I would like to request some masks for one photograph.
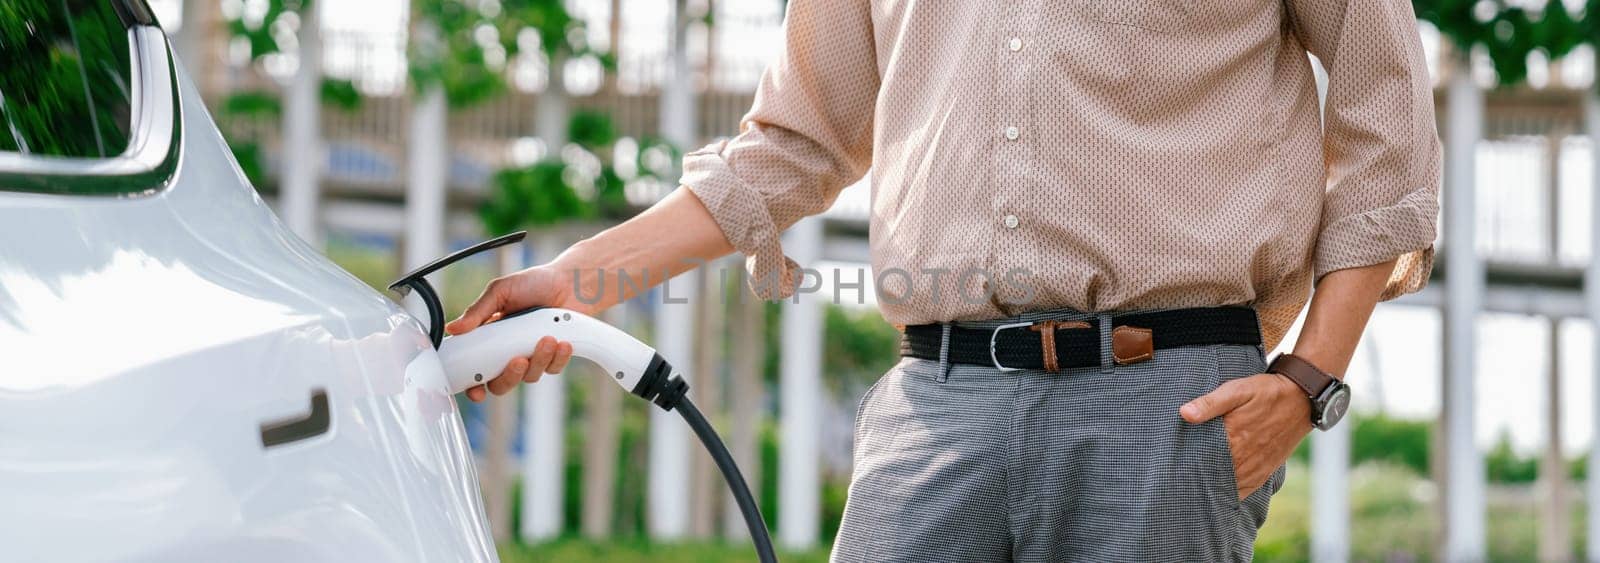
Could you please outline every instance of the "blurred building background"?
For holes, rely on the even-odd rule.
[[[251,182],[293,229],[368,283],[381,288],[404,270],[490,235],[529,228],[530,244],[449,272],[440,281],[453,315],[494,275],[549,259],[571,243],[634,214],[675,187],[677,158],[709,141],[734,134],[764,67],[780,50],[784,0],[166,0],[151,0]],[[1419,27],[1432,67],[1446,166],[1443,226],[1433,283],[1423,292],[1380,306],[1348,376],[1357,394],[1353,419],[1301,446],[1256,547],[1260,561],[1600,560],[1600,521],[1585,518],[1600,497],[1600,481],[1586,487],[1600,392],[1594,319],[1600,312],[1595,260],[1600,116],[1595,47],[1600,41],[1600,1],[1416,0]],[[823,290],[794,302],[762,303],[743,293],[738,259],[727,259],[671,281],[672,305],[657,294],[618,307],[606,315],[692,370],[698,402],[710,412],[754,485],[780,544],[797,560],[823,560],[843,509],[854,404],[867,386],[896,361],[896,332],[875,313],[866,243],[867,187],[856,186],[823,216],[801,222],[785,238],[795,259],[822,271]],[[744,560],[743,527],[714,469],[679,422],[620,396],[589,365],[575,365],[565,374],[484,405],[464,404],[493,525],[507,560]]]

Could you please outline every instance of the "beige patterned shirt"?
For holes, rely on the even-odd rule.
[[[871,172],[870,245],[881,310],[888,321],[901,325],[1010,316],[1025,310],[1105,311],[1247,304],[1259,310],[1267,345],[1275,346],[1306,302],[1314,280],[1331,271],[1398,260],[1385,300],[1425,285],[1435,240],[1440,160],[1429,78],[1410,2],[1399,0],[790,0],[783,54],[766,72],[739,135],[685,156],[683,183],[704,202],[733,246],[743,253],[757,281],[792,276],[797,264],[783,256],[779,233],[803,217],[825,211],[843,188]],[[1325,111],[1320,111],[1309,51],[1329,74]]]

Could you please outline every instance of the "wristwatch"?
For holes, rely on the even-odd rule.
[[[1267,372],[1281,375],[1289,379],[1306,392],[1311,402],[1311,421],[1316,428],[1326,431],[1338,423],[1348,411],[1350,396],[1349,386],[1305,360],[1291,354],[1283,353],[1275,357],[1268,367]]]

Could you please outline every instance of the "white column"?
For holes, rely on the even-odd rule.
[[[1448,83],[1445,159],[1444,219],[1446,272],[1444,321],[1445,411],[1444,429],[1447,470],[1445,494],[1445,540],[1443,560],[1460,562],[1481,561],[1486,557],[1485,526],[1485,473],[1474,435],[1476,322],[1484,290],[1484,270],[1476,248],[1475,182],[1476,148],[1482,134],[1483,95],[1472,79],[1467,54],[1459,52]]]
[[[445,247],[444,222],[447,183],[448,151],[446,102],[441,85],[431,85],[418,94],[411,111],[410,136],[408,140],[408,171],[405,208],[406,234],[404,263],[408,269],[422,265],[442,255]]]
[[[1349,560],[1350,528],[1348,470],[1350,451],[1350,437],[1352,421],[1347,420],[1327,431],[1313,431],[1311,464],[1312,500],[1311,528],[1312,532],[1311,559],[1314,563],[1342,563]]]
[[[663,83],[660,101],[660,127],[664,138],[685,152],[694,148],[697,143],[694,79],[687,50],[687,33],[689,22],[687,11],[687,0],[673,0],[673,13],[670,48],[670,73]]]
[[[650,536],[656,539],[671,540],[684,538],[689,530],[691,449],[699,449],[679,415],[650,405],[650,423],[648,513],[647,525]],[[687,300],[697,285],[701,271],[695,270],[668,280],[653,294],[656,313],[654,346],[663,358],[692,385],[694,379],[684,369],[693,365],[695,304]]]
[[[731,362],[729,395],[733,397],[731,411],[731,430],[726,437],[730,452],[746,480],[754,486],[762,482],[761,472],[771,470],[761,466],[759,437],[765,404],[762,371],[766,350],[764,334],[765,316],[765,302],[756,298],[744,286],[745,276],[740,274],[733,283],[740,283],[737,301],[731,304]],[[731,492],[725,492],[723,534],[730,540],[748,543],[751,539],[737,504]]]
[[[1563,453],[1562,426],[1563,413],[1560,328],[1562,318],[1552,315],[1547,318],[1550,332],[1545,397],[1546,440],[1539,468],[1539,486],[1545,491],[1539,521],[1540,532],[1538,546],[1539,560],[1547,562],[1561,562],[1571,560],[1570,513],[1568,467]],[[1563,141],[1569,134],[1563,127],[1545,132],[1546,151],[1543,157],[1545,170],[1546,222],[1549,261],[1552,265],[1559,260],[1560,222],[1560,165]]]
[[[1312,475],[1311,558],[1314,563],[1343,563],[1349,559],[1350,530],[1348,481],[1351,420],[1347,420],[1327,432],[1312,432],[1312,449],[1311,468]],[[1328,76],[1320,61],[1313,57],[1313,67],[1319,102],[1319,111],[1325,110],[1328,84]]]
[[[798,303],[786,303],[782,310],[781,331],[779,494],[779,543],[787,549],[804,549],[813,546],[818,539],[820,518],[818,425],[824,329],[822,303],[817,294],[801,295]],[[784,236],[784,247],[799,264],[814,264],[820,257],[823,244],[823,219],[813,216],[798,223]]]
[[[618,429],[622,415],[622,401],[633,401],[619,391],[613,380],[596,368],[586,368],[571,384],[588,386],[585,411],[582,469],[581,533],[586,539],[603,540],[611,537],[616,495],[617,465],[620,438]],[[632,302],[622,302],[607,310],[602,319],[621,330],[632,331],[628,311],[632,306]]]
[[[524,405],[522,421],[523,445],[520,536],[524,542],[535,543],[556,537],[562,530],[564,487],[564,431],[567,379],[564,374],[546,375],[536,384],[523,386]],[[550,233],[536,233],[534,261],[547,262],[562,250],[561,240]],[[516,272],[524,267],[521,252],[507,252],[501,266],[503,272]]]
[[[315,3],[303,12],[299,34],[298,68],[287,90],[283,116],[283,167],[280,202],[282,218],[293,232],[316,248],[321,248],[318,214],[320,200],[319,177],[325,159],[320,140],[320,101],[321,73],[320,4]]]
[[[649,457],[648,532],[655,539],[677,539],[686,536],[689,526],[690,447],[694,447],[687,428],[676,413],[666,412],[652,406],[650,422],[651,439]],[[693,117],[693,82],[689,72],[686,41],[687,23],[687,0],[674,0],[670,37],[671,72],[662,84],[660,103],[660,129],[665,139],[682,149],[691,147],[697,141]],[[655,346],[660,354],[692,383],[684,368],[692,365],[694,348],[694,304],[685,302],[698,284],[699,271],[692,271],[667,281],[655,294]]]
[[[446,124],[446,107],[442,87],[435,85],[418,94],[411,109],[408,145],[407,180],[405,202],[405,238],[403,246],[404,269],[409,270],[425,264],[442,255],[445,249],[444,225],[447,142],[445,138]],[[419,299],[412,295],[405,299],[406,308],[419,318],[426,318],[426,312]],[[443,296],[442,277],[436,273],[429,278],[439,294]]]
[[[1586,273],[1585,289],[1587,300],[1587,316],[1590,320],[1593,339],[1592,348],[1600,351],[1600,222],[1600,171],[1600,76],[1598,76],[1585,101],[1586,126],[1589,143],[1591,170],[1591,212],[1590,221],[1591,237],[1590,256]],[[1587,480],[1587,500],[1589,517],[1587,521],[1587,559],[1592,562],[1600,562],[1600,476],[1592,473]],[[1592,416],[1592,428],[1588,464],[1589,468],[1600,468],[1600,416]],[[1593,363],[1594,377],[1592,407],[1600,407],[1600,360]],[[1596,71],[1600,73],[1600,61],[1596,61]]]
[[[558,54],[550,58],[548,65],[548,78],[546,88],[540,92],[536,100],[535,116],[536,116],[535,130],[538,137],[546,145],[546,158],[559,158],[562,147],[566,144],[570,117],[564,83],[564,67],[566,59],[564,55]]]

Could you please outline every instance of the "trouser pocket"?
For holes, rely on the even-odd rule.
[[[869,387],[860,400],[857,407],[853,424],[853,441],[852,445],[853,457],[860,458],[862,446],[867,443],[870,434],[875,428],[875,424],[869,417],[873,414],[872,401],[878,390],[889,379],[896,376],[899,368],[895,367],[883,375]]]

